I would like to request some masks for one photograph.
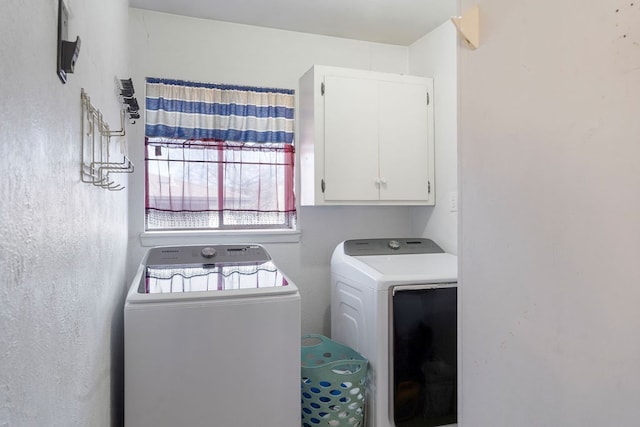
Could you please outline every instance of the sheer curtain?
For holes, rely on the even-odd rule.
[[[294,92],[290,90],[221,85],[148,78],[147,82],[145,142],[146,148],[146,217],[147,229],[159,229],[290,228],[294,226],[296,215],[293,189],[294,165],[293,127],[294,113]]]

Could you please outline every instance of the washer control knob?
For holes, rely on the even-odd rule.
[[[401,246],[399,241],[395,240],[390,240],[388,243],[388,247],[393,250],[397,250],[400,249]]]
[[[212,247],[204,247],[201,251],[201,255],[206,258],[213,258],[216,254],[216,249]]]

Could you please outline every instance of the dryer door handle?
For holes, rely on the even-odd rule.
[[[457,282],[447,282],[445,283],[438,283],[418,285],[400,285],[392,287],[392,294],[394,297],[397,292],[408,291],[423,290],[432,289],[449,288],[453,288],[457,287]]]

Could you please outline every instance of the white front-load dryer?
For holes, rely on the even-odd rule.
[[[275,266],[266,250],[260,245],[162,246],[150,249],[144,258],[127,295],[124,311],[125,333],[125,427],[249,427],[298,427],[300,423],[300,297],[296,286]]]
[[[369,360],[365,423],[367,427],[418,427],[452,425],[457,424],[457,351],[458,345],[457,312],[457,256],[445,253],[431,240],[419,238],[415,239],[375,239],[349,240],[341,243],[335,248],[331,261],[331,338],[353,348]]]

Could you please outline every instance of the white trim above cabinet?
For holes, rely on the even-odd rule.
[[[301,77],[299,84],[299,137],[301,193],[301,205],[433,205],[435,201],[434,162],[433,80],[428,78],[315,65]]]

